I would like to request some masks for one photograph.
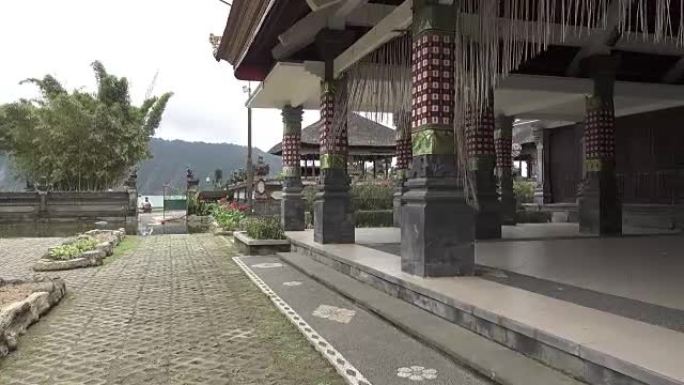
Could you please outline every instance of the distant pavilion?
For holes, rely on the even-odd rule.
[[[349,115],[347,122],[349,149],[348,147],[348,162],[354,166],[352,168],[364,175],[366,162],[373,163],[373,174],[375,178],[378,170],[378,161],[382,166],[382,172],[387,172],[392,159],[396,154],[396,130],[354,113]],[[302,168],[301,175],[306,178],[320,175],[320,168],[315,164],[320,158],[320,150],[319,135],[323,120],[319,121],[302,129],[300,153]],[[282,142],[280,142],[267,151],[271,154],[282,157]]]

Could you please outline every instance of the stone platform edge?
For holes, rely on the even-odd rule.
[[[298,252],[309,256],[321,263],[390,295],[401,299],[420,308],[534,359],[552,368],[567,374],[581,381],[598,385],[683,385],[683,382],[592,349],[583,349],[580,356],[580,346],[576,343],[531,327],[478,307],[474,304],[466,303],[384,273],[373,268],[339,256],[292,237],[288,237],[292,244],[292,252]],[[368,248],[369,252],[378,253],[382,252]]]
[[[233,234],[233,242],[241,253],[245,255],[272,255],[278,252],[285,252],[290,251],[291,245],[290,241],[288,239],[282,240],[259,240],[251,238],[247,235],[245,231],[235,231]]]
[[[372,313],[415,339],[484,377],[498,384],[505,385],[580,385],[585,383],[575,380],[569,376],[451,322],[383,292],[299,253],[278,253],[281,259],[299,271]]]

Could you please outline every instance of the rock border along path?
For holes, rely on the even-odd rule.
[[[32,293],[22,300],[13,302],[4,307],[0,308],[0,359],[16,349],[18,345],[18,339],[20,335],[24,334],[29,327],[36,322],[63,298],[66,292],[66,286],[64,281],[59,278],[53,278],[42,277],[32,280],[10,280],[6,281],[0,280],[0,287],[12,285],[23,285],[27,284],[32,286]]]

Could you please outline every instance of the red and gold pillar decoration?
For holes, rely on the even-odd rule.
[[[614,90],[615,76],[619,63],[618,57],[609,55],[597,55],[585,59],[582,64],[585,71],[592,76],[594,83],[594,93],[587,98],[584,137],[585,149],[585,173],[578,199],[579,225],[581,232],[598,235],[618,235],[622,233],[622,207],[615,167],[616,154],[615,137]]]
[[[293,107],[288,105],[282,109],[283,127],[282,153],[283,171],[284,178],[301,178],[301,158],[300,153],[301,141],[302,119],[303,111],[301,107]]]
[[[453,25],[440,25],[439,21],[449,19],[424,20],[435,16],[431,10],[438,7],[430,6],[435,2],[424,1],[424,6],[427,10],[416,15],[419,19],[414,34],[412,53],[412,157],[440,155],[455,156],[455,146],[453,125],[455,100],[454,77],[455,47]]]
[[[500,205],[495,174],[496,156],[494,134],[495,126],[494,103],[493,93],[492,92],[483,108],[473,107],[467,112],[465,126],[466,149],[468,158],[469,180],[472,182],[476,206],[475,231],[476,239],[494,239],[501,238],[501,220]]]
[[[512,134],[515,118],[507,116],[497,116],[496,121],[496,127],[494,132],[496,156],[496,172],[500,194],[501,210],[501,221],[503,225],[512,225],[516,224],[516,205],[513,187],[513,165],[512,142]]]
[[[411,65],[412,99],[411,105],[412,159],[401,199],[401,266],[403,272],[424,277],[436,277],[472,275],[474,271],[474,224],[473,211],[467,203],[458,166],[458,157],[455,140],[455,83],[456,31],[458,8],[453,1],[437,0],[414,0],[412,30],[413,35]]]
[[[321,125],[319,133],[320,151],[320,164],[321,170],[332,169],[346,169],[347,165],[348,140],[346,119],[335,116],[336,110],[335,106],[336,88],[335,81],[325,81],[322,83],[321,106]]]
[[[411,143],[412,145],[411,130],[411,116],[410,112],[398,112],[394,114],[394,122],[397,134],[396,141],[396,158],[397,156],[396,168],[399,174],[399,179],[403,180],[405,177],[405,172],[409,169],[412,159],[412,150]]]
[[[599,97],[595,96],[587,97],[586,106],[585,135],[585,166],[587,172],[597,172],[608,168],[613,169],[615,161],[615,124],[614,109],[612,104],[612,100],[606,101]]]

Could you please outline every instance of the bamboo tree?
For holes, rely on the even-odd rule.
[[[21,83],[36,85],[42,94],[39,99],[23,100],[0,106],[0,151],[7,152],[13,159],[20,174],[25,175],[36,182],[44,179],[57,190],[103,190],[115,187],[123,181],[130,169],[140,161],[150,157],[149,142],[161,122],[163,113],[172,94],[168,93],[147,99],[139,107],[131,104],[128,80],[108,73],[102,63],[96,61],[92,65],[97,83],[97,92],[89,93],[76,90],[69,93],[54,77],[47,75],[41,79],[29,78]]]

